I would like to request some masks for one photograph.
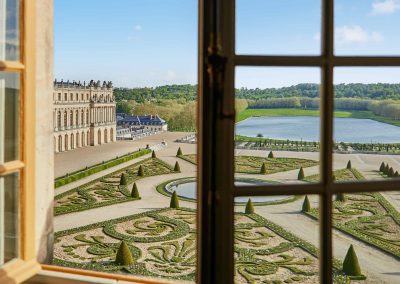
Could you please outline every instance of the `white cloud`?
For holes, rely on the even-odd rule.
[[[380,33],[376,32],[369,32],[365,30],[361,27],[357,25],[352,25],[354,26],[347,26],[339,27],[335,29],[335,38],[337,42],[341,44],[352,43],[364,43],[379,42],[383,41],[383,37]]]
[[[400,9],[400,4],[399,0],[385,0],[383,1],[376,1],[373,3],[372,4],[372,13],[373,15],[386,14],[390,14]]]
[[[137,25],[133,28],[137,31],[138,31],[142,30],[142,26],[141,25]]]

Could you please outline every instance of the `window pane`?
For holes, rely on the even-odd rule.
[[[235,175],[236,179],[243,178],[261,180],[268,184],[275,183],[286,183],[315,182],[319,181],[319,113],[320,71],[316,68],[262,68],[240,67],[236,69],[236,107],[237,117],[235,143]],[[250,185],[257,182],[249,182],[238,184],[240,185]]]
[[[19,151],[19,127],[18,129],[19,121],[19,75],[15,73],[0,72],[0,143],[0,163],[18,159]]]
[[[18,174],[12,174],[7,176],[0,178],[0,249],[0,265],[5,263],[18,256],[18,235],[19,213],[18,199],[19,179]]]
[[[197,13],[198,1],[170,0],[166,1],[128,0],[111,1],[99,0],[56,0],[55,5],[55,72],[57,79],[54,83],[53,98],[53,136],[55,156],[55,173],[54,228],[55,236],[53,264],[84,269],[90,269],[134,276],[148,277],[174,281],[194,282],[196,273],[196,168],[197,40]]]
[[[344,273],[351,275],[358,284],[357,279],[362,279],[366,277],[366,281],[360,281],[360,283],[399,283],[400,251],[400,220],[399,216],[400,204],[400,191],[389,191],[391,192],[359,193],[350,193],[342,194],[336,197],[333,203],[333,221],[334,229],[333,240],[334,256],[344,261],[343,266]]]
[[[316,55],[320,53],[321,2],[317,0],[255,0],[251,1],[245,0],[236,0],[236,53],[241,54],[291,55]]]
[[[362,0],[335,0],[335,53],[338,55],[399,55],[400,41],[400,37],[398,33],[398,27],[400,23],[400,8],[399,1],[395,0],[373,0],[368,1]]]
[[[335,113],[341,113],[334,118],[334,173],[336,181],[381,180],[395,177],[399,175],[400,171],[399,157],[400,149],[400,68],[379,68],[336,68],[334,73],[335,91]]]
[[[289,200],[283,202],[279,201],[269,204],[259,203],[255,197],[240,197],[235,199],[235,241],[234,256],[236,272],[235,277],[235,283],[318,283],[319,279],[319,225],[318,221],[307,216],[312,210],[318,212],[318,195],[302,196],[291,195]],[[266,196],[262,198],[274,199],[274,196]]]
[[[19,4],[20,6],[19,0],[0,0],[0,60],[19,61]]]

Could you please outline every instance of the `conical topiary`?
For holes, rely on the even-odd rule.
[[[126,177],[124,173],[122,173],[120,179],[120,185],[127,185],[127,182]]]
[[[310,201],[309,200],[307,195],[306,195],[304,200],[303,203],[302,208],[302,212],[304,212],[305,213],[310,211],[311,209]]]
[[[152,152],[152,158],[156,158],[156,154],[154,150]]]
[[[347,253],[343,262],[343,271],[346,275],[351,276],[362,276],[361,271],[357,256],[354,249],[353,245],[350,245],[349,249],[348,249]]]
[[[379,169],[379,172],[384,172],[385,168],[385,166],[384,162],[382,162]]]
[[[174,171],[176,172],[180,172],[180,166],[177,160],[174,167]]]
[[[267,172],[265,163],[263,163],[261,167],[260,172],[262,174],[266,174]]]
[[[183,155],[182,152],[181,148],[179,147],[177,151],[177,152],[176,156],[180,156]]]
[[[335,182],[336,182],[336,176],[334,174],[332,177],[332,181]]]
[[[134,183],[132,187],[131,193],[131,197],[133,198],[137,198],[141,197],[139,195],[138,189],[136,183]]]
[[[396,178],[400,176],[397,170],[394,174],[394,178],[395,176]]]
[[[346,198],[344,193],[338,193],[336,196],[336,201],[340,201],[342,202],[346,201]]]
[[[176,192],[177,191],[174,191],[171,197],[170,206],[170,208],[178,209],[179,207],[179,201],[178,196]]]
[[[254,207],[250,198],[249,198],[246,205],[245,210],[245,214],[253,214],[254,212]]]
[[[142,165],[140,165],[138,171],[138,176],[139,176],[143,177],[144,175],[144,170]]]
[[[389,176],[387,177],[394,177],[394,173],[395,174],[393,169],[394,168],[390,167],[389,171],[387,175]]]
[[[347,169],[351,169],[352,168],[351,161],[349,160],[346,167]]]
[[[270,151],[268,155],[268,158],[274,158],[274,155],[272,151]]]
[[[121,243],[118,249],[115,259],[115,263],[118,265],[129,266],[133,264],[134,263],[132,254],[128,246],[125,242],[126,241],[121,241]]]
[[[389,166],[390,165],[386,164],[385,169],[383,173],[387,175],[389,171]]]
[[[298,180],[303,180],[304,178],[305,177],[303,168],[301,167],[298,174]]]

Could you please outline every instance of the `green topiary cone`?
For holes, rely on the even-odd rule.
[[[354,249],[353,245],[351,245],[348,250],[345,258],[343,262],[343,271],[346,275],[351,276],[362,276],[361,271],[357,256]]]
[[[262,174],[266,174],[267,172],[265,163],[263,163],[261,167],[260,172]]]
[[[390,167],[389,171],[387,175],[389,176],[387,177],[394,177],[394,173],[395,174],[393,169],[394,168]]]
[[[183,155],[182,152],[181,148],[179,147],[177,151],[176,157],[177,156],[182,156]]]
[[[142,165],[140,165],[138,171],[138,176],[139,176],[143,177],[144,175],[144,170]]]
[[[305,213],[310,211],[311,209],[310,201],[309,200],[307,195],[306,194],[302,207],[302,212],[304,212]]]
[[[347,169],[351,169],[352,168],[351,161],[349,160],[346,167]]]
[[[345,202],[346,200],[345,194],[343,193],[338,193],[336,196],[336,201],[338,201]]]
[[[120,179],[120,185],[127,185],[127,182],[126,177],[124,173],[122,173]]]
[[[274,158],[274,155],[272,151],[270,151],[268,155],[268,158]]]
[[[176,209],[180,208],[179,205],[179,201],[178,196],[176,192],[177,191],[174,191],[171,197],[170,206],[170,208],[172,208]]]
[[[152,158],[156,158],[156,154],[154,150],[152,152]]]
[[[129,266],[133,264],[134,263],[132,254],[128,246],[125,242],[126,241],[121,241],[121,243],[118,249],[115,259],[115,263],[118,265]]]
[[[383,173],[387,175],[389,171],[389,166],[390,165],[386,164],[385,169]]]
[[[254,212],[254,207],[250,198],[249,198],[245,208],[245,214],[253,214]]]
[[[177,160],[174,167],[174,171],[176,172],[180,172],[180,166]]]
[[[385,168],[385,166],[384,162],[382,162],[379,169],[379,172],[384,172]]]
[[[141,197],[139,195],[138,189],[136,183],[134,183],[132,187],[131,193],[131,197],[133,198],[137,198]]]
[[[301,167],[298,174],[298,180],[303,180],[304,178],[305,177],[303,168]]]
[[[396,178],[399,177],[399,174],[397,170],[394,174],[394,178],[395,176]]]

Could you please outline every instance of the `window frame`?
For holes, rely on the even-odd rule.
[[[0,177],[10,174],[20,172],[18,195],[19,193],[19,236],[18,257],[4,264],[0,269],[0,283],[18,283],[27,279],[40,270],[40,264],[36,261],[35,238],[35,202],[31,202],[35,199],[35,117],[36,113],[35,106],[35,58],[36,54],[35,45],[35,1],[25,1],[21,0],[19,10],[19,25],[20,57],[18,61],[0,61],[0,71],[7,72],[20,73],[19,140],[19,159],[1,164],[0,165]]]
[[[282,195],[292,194],[296,195],[313,194],[320,197],[320,275],[320,283],[332,283],[332,197],[339,193],[381,192],[398,190],[400,182],[395,180],[383,181],[371,181],[334,183],[332,179],[334,91],[333,77],[334,67],[379,67],[400,66],[400,56],[335,56],[334,51],[334,0],[321,0],[321,55],[315,56],[254,55],[236,54],[235,45],[236,28],[235,23],[236,10],[235,1],[219,0],[210,8],[215,17],[210,34],[210,44],[205,46],[209,51],[203,66],[209,70],[209,76],[214,85],[210,92],[216,97],[214,111],[203,111],[203,122],[207,124],[208,114],[212,120],[207,126],[215,129],[210,140],[201,139],[203,152],[200,158],[204,161],[201,170],[206,166],[215,167],[214,171],[202,177],[214,181],[208,185],[213,187],[209,193],[208,206],[203,206],[199,212],[203,221],[212,215],[215,221],[210,224],[202,223],[203,227],[211,236],[208,243],[200,239],[201,244],[205,244],[204,250],[211,259],[203,259],[201,263],[207,263],[209,283],[234,283],[234,235],[233,208],[235,197]],[[235,94],[234,90],[235,76],[235,68],[240,66],[253,67],[317,67],[321,69],[320,136],[320,182],[306,185],[288,184],[245,186],[234,186],[234,154]],[[201,129],[204,138],[207,128]],[[207,160],[207,153],[214,161]],[[203,97],[207,96],[206,92],[202,92]],[[224,267],[220,267],[219,263],[224,263]],[[211,142],[212,146],[204,145]],[[203,203],[207,202],[204,195]],[[204,182],[202,189],[206,190]]]

